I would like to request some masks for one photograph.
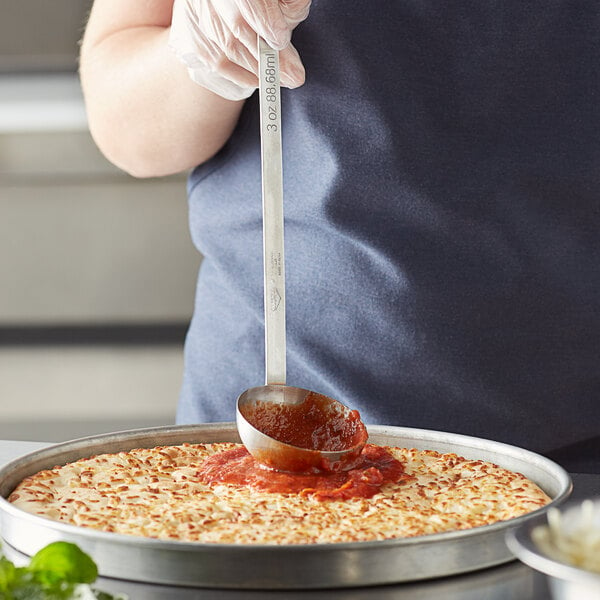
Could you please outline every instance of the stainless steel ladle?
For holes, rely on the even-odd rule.
[[[285,471],[306,472],[344,470],[354,466],[367,439],[367,432],[356,411],[352,411],[341,403],[326,396],[307,390],[286,385],[285,279],[283,227],[283,194],[279,65],[278,53],[259,37],[259,79],[263,215],[264,290],[266,385],[247,389],[237,400],[236,421],[239,434],[243,443],[257,461],[268,467]],[[297,436],[292,435],[293,443],[289,443],[290,433],[299,429],[314,428],[314,435],[308,436],[297,446]],[[308,423],[308,409],[313,419]]]

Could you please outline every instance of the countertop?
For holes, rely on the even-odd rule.
[[[96,586],[104,591],[127,593],[130,600],[193,600],[251,600],[281,598],[288,600],[316,599],[331,600],[390,600],[443,598],[447,600],[547,600],[550,596],[545,577],[517,561],[505,565],[468,574],[416,583],[336,590],[284,591],[270,591],[262,590],[252,591],[196,589],[144,584],[100,577]],[[49,444],[38,442],[0,441],[0,467],[18,457],[42,448]],[[600,475],[588,474],[571,474],[574,483],[573,498],[600,496]],[[19,557],[18,553],[11,549],[6,553],[13,561]]]

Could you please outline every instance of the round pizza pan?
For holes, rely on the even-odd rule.
[[[568,473],[554,462],[530,451],[493,441],[450,433],[399,427],[369,426],[369,441],[378,444],[456,453],[469,459],[485,460],[524,475],[539,485],[553,499],[550,504],[531,513],[506,521],[466,530],[382,541],[294,545],[266,545],[210,544],[170,541],[108,533],[58,522],[22,511],[5,500],[21,480],[39,471],[98,454],[119,452],[142,447],[239,440],[234,422],[134,430],[85,438],[51,446],[19,458],[0,469],[0,531],[5,542],[17,550],[29,556],[52,541],[65,540],[75,542],[95,559],[102,576],[150,583],[193,587],[249,589],[297,589],[355,587],[415,581],[469,572],[504,563],[514,559],[504,540],[507,533],[565,500],[571,492],[572,484]]]

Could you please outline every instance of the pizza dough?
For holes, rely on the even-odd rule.
[[[115,533],[192,542],[237,544],[302,544],[350,542],[410,537],[471,528],[513,518],[546,505],[551,500],[537,485],[523,476],[488,462],[466,459],[453,454],[402,448],[387,448],[403,464],[410,479],[385,485],[371,498],[323,501],[302,495],[261,492],[248,487],[223,484],[207,485],[197,479],[198,466],[209,456],[241,445],[224,443],[163,446],[95,456],[40,472],[22,480],[8,500],[22,510],[53,520]]]

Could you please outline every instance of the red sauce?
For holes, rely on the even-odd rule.
[[[362,451],[357,465],[349,471],[325,472],[315,474],[282,472],[269,469],[257,463],[244,447],[238,448],[213,455],[204,461],[197,472],[197,476],[203,483],[210,484],[224,483],[233,485],[246,486],[265,492],[272,492],[296,494],[303,496],[312,496],[319,500],[340,500],[358,497],[369,498],[376,494],[385,483],[402,481],[411,478],[404,471],[404,465],[396,459],[383,447],[367,444]]]
[[[340,451],[364,444],[367,438],[366,429],[357,410],[346,412],[341,405],[332,405],[329,399],[311,391],[301,404],[279,404],[258,401],[253,405],[244,408],[244,417],[257,429],[270,437],[287,444],[306,449],[321,451]]]

